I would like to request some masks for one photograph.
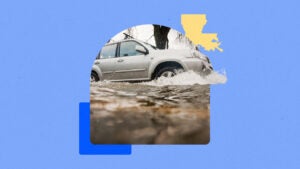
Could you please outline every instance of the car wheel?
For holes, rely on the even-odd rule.
[[[97,74],[98,73],[92,72],[91,71],[90,82],[96,82],[100,80]]]
[[[183,69],[176,67],[165,67],[161,69],[157,72],[157,73],[155,77],[155,79],[159,78],[160,77],[168,77],[166,78],[172,77],[179,73],[182,73],[183,71]]]

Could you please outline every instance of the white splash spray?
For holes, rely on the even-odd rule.
[[[161,77],[156,80],[155,80],[148,82],[144,82],[140,84],[156,86],[175,85],[191,85],[198,84],[202,85],[213,84],[222,84],[226,83],[227,79],[225,71],[224,71],[221,73],[214,71],[210,74],[206,76],[201,76],[198,74],[192,71],[188,71],[179,74],[173,77],[168,78],[166,77]]]

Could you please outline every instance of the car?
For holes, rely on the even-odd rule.
[[[195,72],[202,76],[209,74],[213,69],[208,57],[196,50],[184,49],[158,49],[154,46],[142,41],[135,39],[127,39],[105,45],[101,50],[96,58],[92,67],[90,82],[103,80],[114,81],[146,81],[156,79],[162,76],[167,77],[171,77],[179,73],[190,70]]]

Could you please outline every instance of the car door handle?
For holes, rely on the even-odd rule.
[[[116,62],[123,62],[125,60],[122,59],[120,59]]]

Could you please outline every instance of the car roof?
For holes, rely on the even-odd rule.
[[[153,45],[143,41],[133,38],[129,39],[126,39],[122,40],[109,43],[108,43],[104,46],[107,46],[119,43],[123,42],[132,41],[136,41],[136,42],[149,45],[156,49],[157,49],[157,47]]]
[[[105,46],[119,43],[129,41],[136,41],[142,43],[146,43],[136,39],[123,39],[125,40],[114,41],[116,42],[107,43]]]

